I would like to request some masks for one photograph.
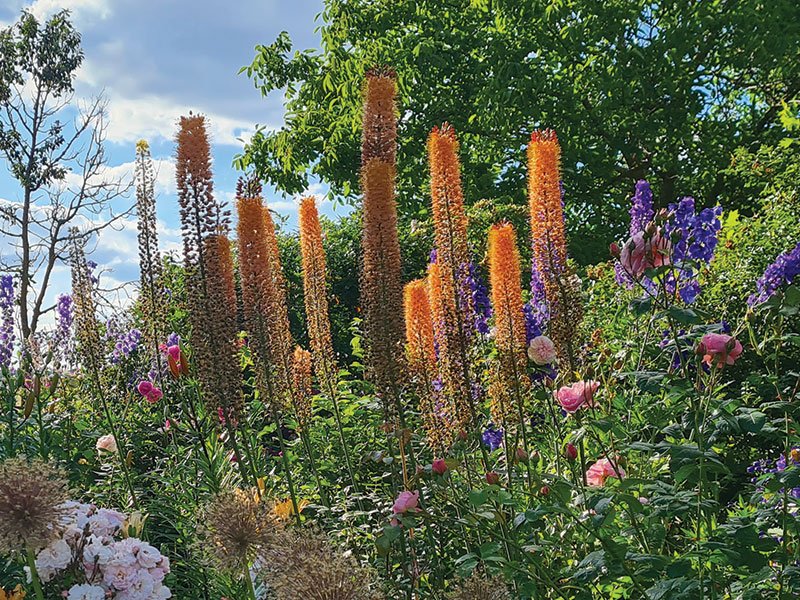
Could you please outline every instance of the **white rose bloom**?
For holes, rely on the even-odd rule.
[[[36,559],[36,568],[43,580],[48,581],[55,575],[55,573],[64,569],[68,566],[72,558],[72,551],[69,545],[63,539],[59,539],[48,546],[39,553]]]
[[[68,590],[67,600],[105,600],[106,595],[105,590],[101,587],[88,584],[75,584]]]

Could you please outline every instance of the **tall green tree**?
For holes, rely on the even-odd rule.
[[[489,198],[524,203],[524,146],[533,127],[554,127],[562,141],[566,198],[575,256],[590,261],[620,229],[634,182],[642,177],[652,180],[661,206],[681,195],[695,195],[702,203],[746,207],[747,198],[727,184],[723,173],[735,148],[779,139],[784,134],[778,116],[782,106],[796,100],[800,91],[800,5],[794,0],[718,0],[712,1],[580,0],[325,0],[320,29],[322,49],[295,51],[286,32],[269,45],[258,46],[253,63],[243,69],[263,94],[286,93],[286,120],[280,130],[259,130],[239,160],[239,166],[254,168],[265,180],[289,193],[298,193],[314,178],[330,183],[333,194],[354,200],[358,184],[361,88],[364,71],[377,64],[390,64],[398,72],[400,117],[398,133],[398,191],[401,210],[407,215],[422,216],[427,202],[425,140],[431,127],[446,120],[454,125],[461,138],[467,201]]]
[[[105,137],[105,99],[99,96],[81,104],[74,99],[74,78],[83,60],[80,35],[71,22],[68,11],[63,10],[41,23],[32,13],[24,12],[16,23],[0,31],[0,152],[10,173],[20,186],[17,197],[0,205],[0,240],[3,244],[0,262],[1,269],[15,274],[19,278],[20,327],[23,339],[27,339],[37,331],[42,315],[54,307],[47,304],[49,287],[55,266],[66,259],[72,228],[80,224],[80,236],[86,238],[112,225],[130,211],[112,211],[112,202],[127,192],[131,183],[109,178],[106,172]]]

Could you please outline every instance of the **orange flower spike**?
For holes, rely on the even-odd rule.
[[[467,218],[465,213],[461,180],[461,168],[458,156],[459,146],[455,131],[447,122],[440,127],[434,128],[428,138],[428,149],[431,179],[432,210],[435,228],[437,263],[449,267],[457,276],[465,267],[469,260],[467,244]]]
[[[406,284],[404,291],[404,304],[406,335],[406,349],[409,364],[412,370],[418,373],[427,373],[429,377],[434,372],[436,358],[435,354],[433,322],[428,294],[428,287],[425,279],[418,279]]]
[[[318,378],[322,380],[336,377],[336,368],[331,336],[327,290],[326,258],[323,246],[322,230],[314,197],[305,197],[301,202],[299,209],[299,223],[304,297],[307,327],[312,350],[314,354]]]
[[[363,194],[363,220],[361,290],[368,369],[369,374],[385,401],[394,396],[402,375],[402,347],[404,335],[401,256],[397,228],[397,210],[395,197],[396,121],[397,117],[395,103],[396,88],[395,75],[391,70],[382,68],[369,71],[365,80],[362,143],[361,187]],[[387,415],[398,412],[402,407],[385,405]]]
[[[516,236],[513,226],[509,223],[501,223],[490,227],[488,243],[489,269],[492,303],[496,329],[495,342],[500,351],[512,355],[526,352],[526,339],[521,280],[520,257],[516,242]]]
[[[312,354],[298,345],[293,352],[293,377],[295,394],[294,397],[294,406],[295,412],[298,422],[298,429],[302,431],[307,429],[312,416],[311,398],[313,394],[312,385]]]
[[[566,264],[567,250],[560,182],[560,162],[561,150],[555,131],[547,129],[543,131],[533,131],[527,151],[528,163],[528,187],[534,257],[544,272],[559,273],[565,270]]]

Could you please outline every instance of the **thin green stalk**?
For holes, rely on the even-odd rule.
[[[248,565],[245,565],[243,569],[243,573],[245,581],[247,586],[248,596],[250,600],[257,600],[257,599],[252,579],[250,574]]]
[[[38,572],[36,568],[34,552],[29,546],[26,550],[26,555],[28,566],[30,570],[30,574],[37,600],[44,600],[44,596]]]
[[[279,443],[283,465],[292,504],[297,524],[301,526],[301,517],[296,495],[285,443],[282,434],[282,423],[275,409],[272,410],[273,420],[276,424]]]

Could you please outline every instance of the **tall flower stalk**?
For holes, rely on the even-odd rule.
[[[472,318],[472,294],[468,284],[469,260],[467,244],[467,219],[464,209],[458,153],[459,147],[454,129],[448,123],[433,129],[428,139],[428,152],[430,168],[432,207],[435,230],[435,242],[437,273],[441,289],[441,301],[437,317],[434,321],[438,344],[440,371],[446,393],[452,400],[458,425],[467,429],[476,424],[477,412],[472,396],[473,377],[470,371],[470,341],[469,322]]]
[[[243,477],[248,479],[236,437],[236,426],[243,402],[237,341],[238,331],[233,264],[228,237],[228,215],[214,198],[210,150],[204,117],[200,115],[181,117],[177,137],[176,177],[180,214],[186,284],[193,335],[193,346],[200,384],[208,410],[217,413],[226,430]],[[249,460],[253,486],[257,478]]]
[[[427,278],[414,280],[404,287],[404,307],[406,334],[406,356],[410,374],[416,385],[420,412],[429,445],[436,456],[442,456],[452,440],[452,433],[441,405],[442,399],[440,391],[435,388],[438,386],[432,309],[429,294],[429,282]]]
[[[513,422],[522,438],[525,452],[529,453],[526,429],[524,404],[526,393],[530,386],[530,380],[527,376],[526,334],[521,285],[520,257],[516,242],[516,235],[512,225],[508,223],[499,223],[490,228],[488,242],[488,249],[491,295],[494,318],[495,334],[494,339],[497,350],[497,360],[490,389],[498,415],[492,418],[500,417],[505,432]],[[507,404],[512,398],[517,414],[512,417]],[[511,451],[506,443],[507,455]]]
[[[166,321],[163,293],[163,280],[161,258],[158,246],[156,207],[154,184],[155,175],[148,143],[144,140],[139,140],[136,145],[135,173],[136,189],[136,204],[140,274],[140,300],[143,316],[148,326],[146,333],[153,357],[161,372],[161,353],[158,345],[165,335]]]
[[[306,197],[301,202],[299,209],[299,225],[305,310],[307,327],[314,360],[314,366],[318,382],[330,399],[332,403],[341,445],[350,478],[355,490],[358,490],[348,445],[344,432],[341,416],[337,386],[338,370],[332,344],[327,293],[327,281],[326,260],[318,212],[314,197]]]
[[[281,269],[274,223],[260,196],[260,188],[251,182],[246,185],[240,181],[237,200],[239,259],[242,286],[243,310],[258,373],[257,382],[261,391],[264,395],[274,423],[281,448],[284,470],[296,518],[300,517],[291,469],[282,434],[283,416],[292,399],[294,386],[292,360],[293,345],[289,324],[284,278]]]
[[[70,232],[71,236],[70,257],[72,284],[72,294],[74,305],[77,346],[78,352],[93,384],[95,393],[101,404],[109,428],[114,438],[118,456],[124,479],[129,492],[132,505],[138,509],[139,505],[129,471],[124,441],[121,437],[108,403],[101,376],[102,362],[100,356],[100,335],[97,324],[96,305],[94,297],[94,288],[84,251],[84,241],[77,229],[73,228]]]
[[[575,370],[575,334],[582,317],[582,308],[580,298],[580,283],[576,276],[570,272],[567,263],[567,249],[560,172],[561,149],[554,130],[533,131],[527,150],[528,166],[528,189],[532,236],[533,259],[542,282],[549,311],[549,332],[556,345],[562,359],[568,360],[571,372]]]
[[[386,422],[404,426],[404,417],[399,395],[399,384],[402,374],[403,315],[402,310],[401,258],[397,226],[397,210],[395,198],[396,154],[396,75],[389,69],[373,69],[367,73],[363,92],[364,98],[361,167],[360,179],[363,196],[363,221],[361,289],[361,300],[364,312],[364,325],[369,374],[382,398]]]
[[[13,278],[11,275],[3,275],[0,279],[0,368],[10,368],[15,339],[14,318],[14,312],[15,294]]]

